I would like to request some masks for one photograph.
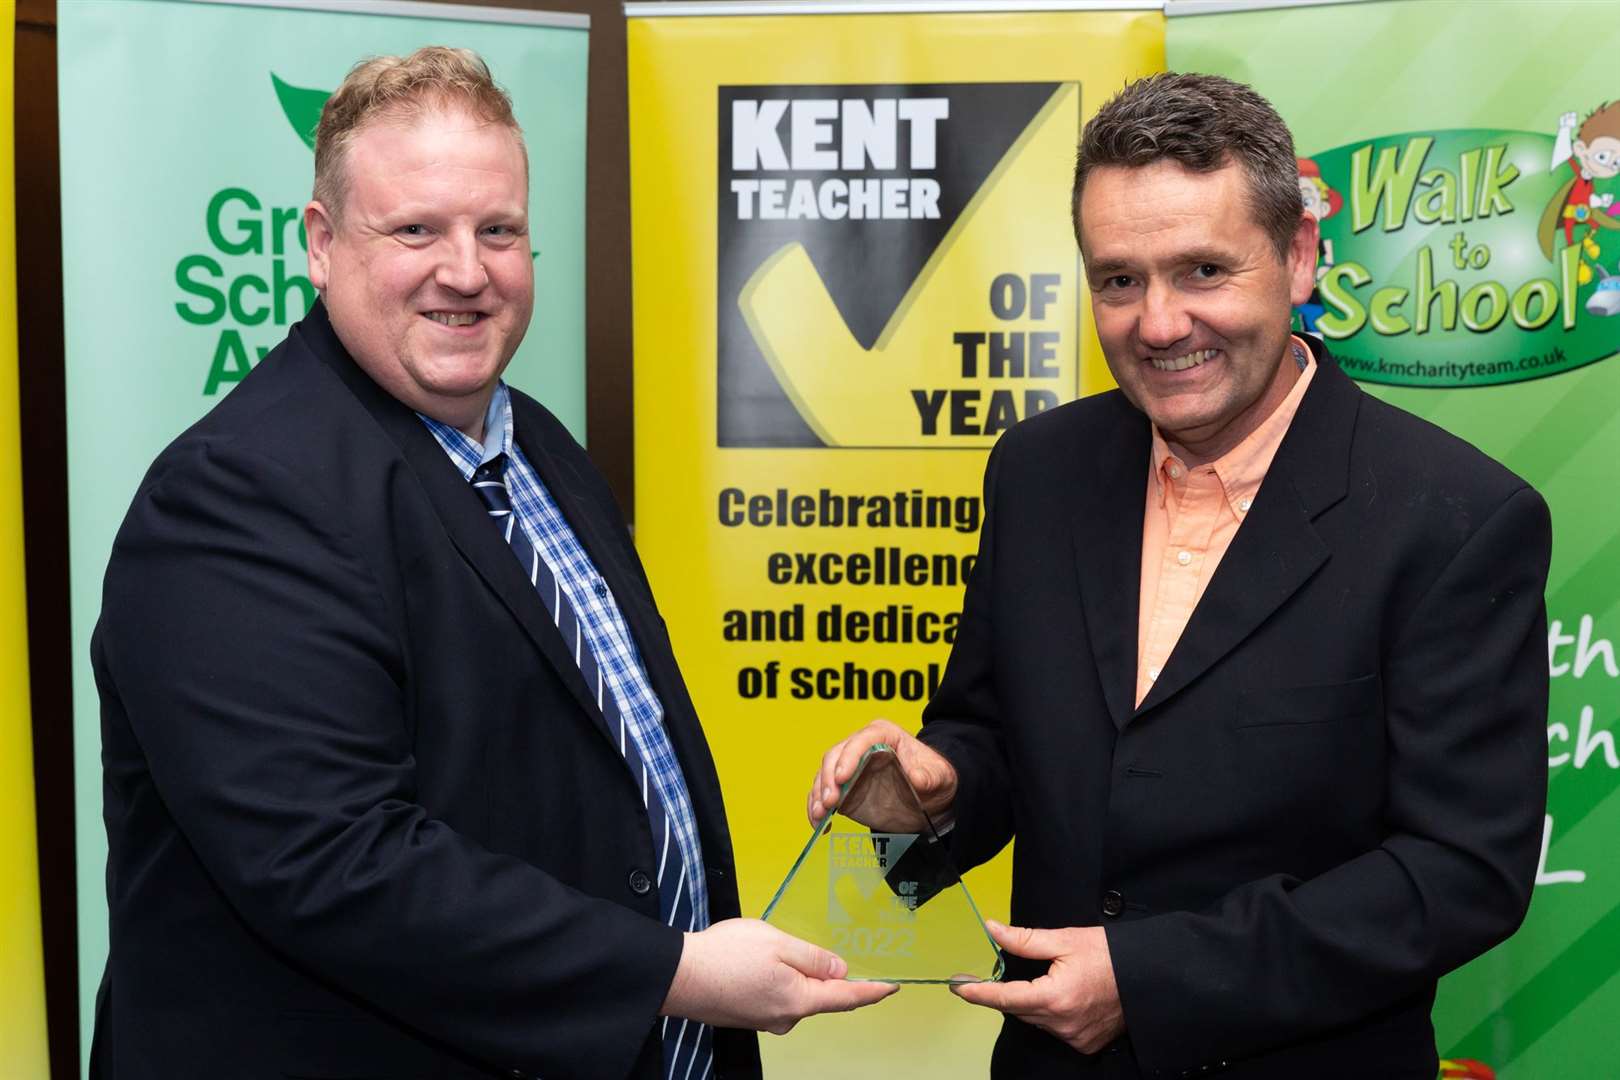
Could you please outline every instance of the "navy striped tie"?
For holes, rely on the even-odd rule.
[[[687,867],[656,785],[649,784],[648,769],[598,663],[582,623],[555,575],[518,523],[504,477],[508,457],[503,452],[477,468],[471,482],[546,605],[600,709],[609,735],[613,737],[639,788],[659,856],[656,878],[660,901],[660,914],[666,924],[684,931],[698,929],[686,879]],[[662,1028],[664,1073],[671,1080],[703,1080],[712,1068],[712,1030],[706,1025],[681,1019],[665,1018]]]

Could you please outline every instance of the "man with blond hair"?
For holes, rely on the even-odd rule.
[[[640,563],[607,485],[553,415],[499,379],[531,320],[533,276],[528,230],[528,160],[509,100],[471,52],[435,48],[360,63],[327,103],[317,132],[315,196],[305,209],[310,279],[322,298],[232,395],[162,453],[141,485],[115,543],[92,653],[102,704],[111,950],[98,1001],[91,1075],[104,1078],[409,1077],[747,1077],[759,1072],[755,1030],[785,1031],[804,1015],[874,1002],[889,988],[845,982],[839,958],[739,915],[734,866],[717,777]]]
[[[1502,941],[1521,922],[1530,898],[1545,819],[1547,670],[1544,597],[1551,539],[1547,507],[1535,490],[1469,445],[1360,391],[1317,340],[1290,335],[1290,311],[1313,287],[1318,222],[1301,204],[1293,139],[1280,117],[1253,89],[1216,76],[1166,72],[1131,84],[1103,106],[1082,133],[1072,203],[1097,335],[1119,389],[1051,410],[1008,431],[986,467],[986,524],[949,665],[917,737],[879,721],[829,750],[808,800],[811,817],[822,814],[870,744],[892,743],[929,812],[952,822],[947,841],[963,865],[986,861],[1014,837],[1011,925],[991,927],[1008,957],[1008,983],[957,986],[960,997],[1007,1014],[991,1067],[996,1078],[1176,1078],[1216,1074],[1231,1080],[1433,1080],[1439,1068],[1430,1013],[1439,977]],[[881,829],[918,828],[889,788],[850,810]]]

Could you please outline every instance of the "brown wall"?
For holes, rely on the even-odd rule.
[[[54,0],[18,0],[15,51],[16,214],[19,362],[27,598],[36,795],[49,1041],[53,1080],[77,1080],[78,1062],[73,766],[63,346]]]
[[[72,716],[64,401],[65,394],[60,237],[61,217],[57,127],[56,0],[17,0],[15,98],[19,331],[28,611],[37,809],[52,1080],[76,1080],[79,1074],[78,990],[76,941]],[[628,165],[624,18],[618,0],[478,0],[482,5],[590,14],[586,293],[587,421],[591,454],[633,521]],[[102,889],[100,879],[83,883],[86,891]]]

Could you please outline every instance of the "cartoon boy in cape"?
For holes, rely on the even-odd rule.
[[[1545,257],[1553,260],[1556,233],[1561,225],[1566,246],[1576,244],[1576,231],[1584,226],[1584,234],[1579,241],[1582,249],[1578,280],[1583,285],[1590,283],[1600,248],[1595,236],[1599,227],[1608,230],[1620,229],[1620,220],[1613,216],[1613,194],[1594,192],[1595,181],[1620,176],[1620,102],[1602,104],[1577,127],[1578,115],[1571,111],[1561,117],[1549,170],[1554,170],[1567,161],[1573,174],[1555,193],[1542,214],[1538,227],[1538,241]]]
[[[1304,209],[1321,221],[1337,213],[1343,204],[1342,196],[1322,179],[1319,166],[1310,158],[1297,158],[1299,188]],[[1320,337],[1316,322],[1325,311],[1318,289],[1314,288],[1308,301],[1295,307],[1303,331]],[[1315,280],[1318,284],[1334,264],[1332,240],[1320,239]]]

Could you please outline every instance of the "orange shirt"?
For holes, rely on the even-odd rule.
[[[1316,368],[1308,348],[1296,338],[1290,340],[1295,351],[1289,362],[1303,352],[1306,365],[1285,399],[1253,432],[1219,459],[1191,469],[1175,454],[1155,425],[1146,494],[1141,562],[1136,705],[1147,696],[1255,498]]]

